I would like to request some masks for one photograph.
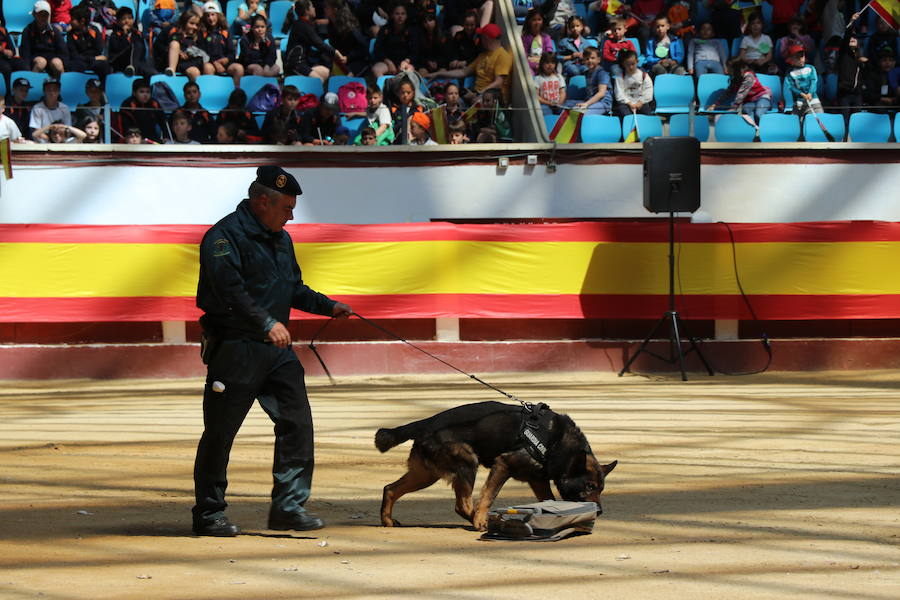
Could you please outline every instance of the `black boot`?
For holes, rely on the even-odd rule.
[[[275,510],[271,510],[269,514],[268,525],[268,529],[284,531],[286,530],[305,531],[320,529],[326,526],[322,519],[304,512],[296,513],[285,513]]]
[[[193,525],[193,531],[195,535],[202,536],[229,537],[234,537],[240,534],[240,530],[238,526],[232,523],[224,515],[212,521],[201,522],[195,521]]]

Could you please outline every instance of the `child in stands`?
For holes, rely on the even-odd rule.
[[[730,100],[730,106],[739,113],[743,113],[749,115],[758,123],[762,115],[766,113],[771,108],[772,93],[770,89],[760,83],[752,66],[739,58],[732,61],[730,66],[731,74],[731,82],[728,88],[720,91],[711,97],[711,103],[707,110],[712,111],[720,104],[724,105]]]
[[[316,77],[324,82],[329,78],[332,65],[335,61],[341,64],[347,64],[347,58],[328,43],[320,36],[316,21],[317,10],[315,4],[310,0],[297,0],[295,5],[300,12],[300,16],[294,23],[291,29],[287,45],[287,55],[283,57],[283,61],[285,73]]]
[[[6,107],[5,97],[0,96],[0,140],[8,139],[13,143],[26,143],[27,141],[23,135],[21,130],[15,121],[3,113]]]
[[[235,19],[232,25],[232,33],[235,38],[239,38],[250,30],[252,24],[251,19],[258,15],[268,21],[267,15],[265,10],[261,5],[260,0],[247,0],[239,5],[238,10],[238,15]]]
[[[157,73],[156,69],[146,61],[147,48],[144,39],[134,25],[133,11],[130,7],[124,6],[116,9],[116,20],[114,28],[107,41],[107,56],[112,72],[123,72],[130,77],[136,74],[142,77],[148,78]]]
[[[120,114],[125,129],[132,127],[138,128],[142,137],[158,143],[162,138],[162,133],[165,129],[165,123],[164,114],[158,102],[151,97],[151,87],[147,79],[136,79],[132,85],[132,95],[122,103]]]
[[[256,15],[251,18],[249,31],[241,38],[239,60],[248,74],[270,77],[275,77],[281,72],[276,62],[277,52],[275,41],[268,36],[267,20],[262,15]]]
[[[480,47],[477,34],[478,24],[478,15],[477,11],[471,10],[465,14],[462,29],[452,34],[448,44],[447,55],[449,60],[448,69],[459,69],[464,68],[475,60],[480,52]]]
[[[215,74],[222,75],[226,74],[234,80],[235,87],[239,86],[240,80],[244,73],[244,66],[240,63],[235,61],[235,49],[228,30],[227,24],[219,6],[215,0],[210,0],[204,4],[203,9],[204,13],[200,25],[200,38],[197,45],[209,55],[209,61],[215,70]]]
[[[355,145],[370,146],[377,146],[377,139],[375,129],[368,126],[362,128],[358,139],[355,143]]]
[[[539,73],[539,65],[542,55],[553,51],[554,45],[552,40],[549,35],[544,32],[544,20],[540,10],[536,8],[533,8],[528,11],[522,33],[522,42],[532,74],[535,75]]]
[[[262,134],[265,139],[271,141],[283,138],[283,143],[292,144],[301,140],[301,116],[297,109],[301,95],[299,89],[291,84],[283,87],[281,104],[266,115],[262,128]]]
[[[180,72],[193,80],[202,74],[211,75],[215,73],[215,69],[209,61],[209,55],[198,46],[200,17],[192,11],[185,11],[180,15],[175,32],[169,37],[167,53],[167,63],[166,74],[170,76]]]
[[[818,76],[815,67],[806,63],[806,52],[804,46],[798,44],[789,48],[787,62],[789,69],[785,76],[785,82],[794,98],[793,113],[799,115],[805,115],[812,112],[819,113],[825,112],[817,95],[817,88]]]
[[[14,41],[5,28],[0,27],[0,74],[7,90],[11,88],[10,74],[15,71],[24,70],[25,66],[18,55],[16,45]]]
[[[70,125],[66,125],[58,121],[33,132],[33,140],[40,143],[53,143],[57,144],[70,143],[80,143],[86,136],[85,132]]]
[[[423,112],[423,107],[415,100],[415,90],[413,84],[407,79],[405,79],[398,84],[396,92],[397,100],[395,104],[391,106],[394,140],[394,144],[403,144],[408,138],[408,122],[410,117],[417,112]]]
[[[615,84],[615,111],[618,116],[623,117],[629,114],[638,113],[648,115],[653,114],[653,86],[652,79],[642,70],[637,66],[637,54],[630,50],[622,50],[619,54],[619,64],[623,75],[614,78]]]
[[[778,74],[778,68],[773,59],[773,44],[771,38],[763,32],[763,21],[760,13],[753,13],[748,20],[747,33],[741,40],[739,58],[752,68],[759,73]]]
[[[60,101],[60,91],[61,87],[59,81],[51,79],[43,81],[43,91],[44,95],[41,101],[34,106],[31,111],[29,126],[31,130],[39,130],[57,122],[67,125],[71,125],[71,117],[70,108],[65,104]]]
[[[704,22],[699,26],[698,37],[692,39],[688,45],[687,58],[687,73],[698,77],[707,73],[726,74],[727,55],[722,43],[715,39],[715,33],[712,23]]]
[[[566,100],[566,85],[565,80],[557,71],[558,62],[555,55],[551,52],[546,52],[540,57],[539,74],[534,77],[534,83],[536,87],[538,98],[543,114],[559,114]]]
[[[32,12],[34,20],[25,27],[20,38],[20,55],[24,64],[34,72],[48,72],[52,78],[58,78],[65,70],[65,63],[68,57],[68,53],[64,35],[52,27],[50,23],[50,4],[45,0],[38,0],[35,4]]]
[[[455,145],[469,143],[468,133],[468,129],[465,122],[461,120],[457,120],[448,124],[448,131],[450,144]]]
[[[22,78],[16,78],[12,84],[12,90],[9,95],[7,100],[6,115],[14,121],[25,138],[30,138],[30,123],[31,109],[35,103],[27,101],[27,96],[31,87],[28,79]]]
[[[900,84],[900,68],[897,68],[896,51],[889,46],[883,46],[876,57],[875,63],[869,70],[864,83],[863,92],[863,99],[867,106],[875,107],[874,112],[894,113],[894,107],[898,104],[898,84]]]
[[[816,46],[812,37],[806,34],[805,25],[804,20],[798,17],[794,17],[790,19],[788,26],[790,32],[785,36],[778,40],[776,58],[780,66],[787,66],[790,55],[789,51],[793,46],[801,45],[804,49],[808,61],[816,55]]]
[[[104,54],[104,43],[99,32],[93,27],[89,26],[89,10],[85,5],[80,5],[71,10],[70,29],[67,35],[68,65],[70,70],[79,72],[92,71],[103,80],[110,71],[109,61]]]
[[[71,0],[47,0],[51,6],[51,23],[55,30],[65,34],[69,31],[71,19],[71,12],[73,5]]]
[[[684,47],[681,39],[670,33],[670,24],[667,16],[657,16],[653,22],[653,34],[647,42],[647,50],[645,54],[644,68],[649,69],[652,75],[667,74],[685,75],[684,60]]]
[[[124,143],[131,145],[145,144],[145,142],[140,129],[136,127],[130,127],[125,131],[124,138]]]
[[[258,124],[252,113],[246,110],[247,99],[246,92],[241,89],[235,89],[229,96],[228,102],[226,106],[217,116],[215,127],[216,132],[224,123],[230,123],[234,125],[237,135],[242,135],[248,142],[257,142],[262,140],[262,138]]]
[[[171,121],[171,137],[164,142],[167,144],[196,145],[200,143],[191,138],[190,134],[192,129],[191,118],[188,114],[180,110],[176,110],[172,116]]]
[[[368,124],[375,132],[379,145],[388,145],[393,141],[394,135],[390,110],[383,102],[383,94],[381,89],[374,85],[369,85],[367,88],[367,99],[368,105],[367,110],[364,116]]]
[[[178,110],[190,119],[191,127],[189,134],[192,139],[199,143],[205,144],[211,142],[213,136],[215,131],[215,127],[209,112],[203,108],[200,102],[201,94],[199,87],[196,82],[188,82],[183,87],[183,91],[185,102]]]
[[[687,44],[694,35],[696,30],[694,20],[692,16],[692,2],[687,0],[669,0],[666,15],[669,20],[671,28],[675,35],[682,39],[683,43]]]
[[[415,63],[420,51],[421,37],[417,29],[409,26],[406,4],[396,3],[390,12],[391,18],[388,24],[380,30],[375,42],[375,49],[372,57],[376,61],[372,68],[373,75],[376,79],[384,75],[395,75],[401,71],[415,69]]]
[[[430,136],[429,129],[431,126],[431,119],[425,112],[417,112],[411,116],[409,126],[409,145],[427,146],[428,145],[438,145]]]
[[[562,69],[564,77],[570,77],[584,74],[587,69],[583,61],[583,53],[588,44],[582,34],[584,30],[584,22],[581,17],[576,15],[569,18],[566,24],[566,36],[559,41],[557,49],[557,55],[563,66]]]
[[[460,119],[468,107],[465,102],[461,97],[461,91],[458,84],[450,82],[446,85],[444,94],[445,112],[449,124]]]
[[[92,117],[87,117],[84,121],[79,124],[81,130],[85,133],[85,137],[80,140],[81,143],[86,144],[104,143],[100,136],[102,132],[102,125],[100,121]]]
[[[604,40],[601,51],[601,66],[609,72],[614,77],[621,75],[621,68],[618,62],[619,53],[624,50],[629,50],[637,55],[637,50],[630,40],[625,39],[625,34],[626,30],[625,19],[621,17],[615,17],[610,20],[610,31],[608,37]]]
[[[149,32],[151,36],[157,36],[162,32],[168,31],[174,26],[176,14],[175,0],[155,0],[152,9],[150,10],[148,19],[149,23]]]
[[[862,55],[858,38],[849,34],[842,42],[837,61],[838,83],[837,101],[845,120],[845,124],[849,124],[850,115],[859,107],[864,105],[863,94],[868,72],[870,68],[867,57]]]
[[[582,102],[569,101],[568,105],[587,114],[596,114],[605,115],[611,112],[613,104],[612,82],[608,72],[600,66],[600,52],[598,48],[588,47],[584,53],[584,59],[587,69],[585,75],[587,83],[588,98]]]
[[[339,125],[340,106],[337,94],[327,92],[317,107],[304,112],[301,119],[300,142],[304,145],[334,145]]]
[[[479,137],[482,129],[491,129],[499,141],[512,141],[512,127],[511,118],[508,111],[503,103],[503,98],[501,90],[497,88],[489,88],[484,91],[482,95],[482,109],[478,111],[478,115],[475,127],[479,132]]]
[[[107,102],[100,79],[92,78],[85,83],[85,92],[88,97],[88,102],[77,107],[75,114],[75,122],[78,127],[86,131],[85,126],[86,119],[93,119],[98,121],[102,128],[103,123],[104,107]]]

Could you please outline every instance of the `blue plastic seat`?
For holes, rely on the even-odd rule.
[[[473,89],[475,81],[475,77],[470,75],[465,78],[463,82],[463,87],[467,89]]]
[[[271,23],[272,36],[277,39],[281,39],[288,36],[282,32],[282,27],[288,13],[294,4],[291,0],[274,0],[269,5],[267,14]],[[238,0],[231,0],[231,3],[236,3]]]
[[[5,78],[1,77],[0,78],[0,96],[4,96],[5,98],[7,91],[6,82]]]
[[[225,10],[226,21],[229,27],[230,28],[237,17],[239,13],[238,9],[241,3],[239,0],[229,0],[226,5]]]
[[[183,75],[178,75],[170,76],[163,74],[152,75],[150,79],[151,87],[154,83],[161,82],[165,82],[173,92],[180,106],[184,104],[184,85],[190,81],[188,77]]]
[[[77,72],[65,72],[60,76],[61,94],[62,101],[73,108],[80,104],[86,103],[89,99],[85,90],[85,86],[87,81],[96,77],[96,75]]]
[[[756,133],[755,128],[748,123],[741,115],[733,113],[728,113],[718,116],[715,122],[715,138],[717,142],[730,142],[734,143],[751,142],[754,140]]]
[[[278,82],[277,78],[254,75],[244,75],[240,81],[240,88],[246,93],[248,101],[266,84],[272,84],[278,87]]]
[[[360,77],[346,76],[333,76],[328,79],[327,91],[331,93],[338,93],[340,87],[350,82],[357,82],[366,87],[366,80]]]
[[[697,82],[697,97],[700,111],[705,111],[709,105],[712,97],[718,92],[728,87],[729,83],[729,76],[722,74],[707,73],[700,76]],[[717,112],[722,109],[717,109]]]
[[[585,45],[586,47],[590,47],[599,48],[599,43],[597,39],[593,38],[586,38],[585,41]]]
[[[634,37],[628,37],[624,39],[631,41],[631,42],[636,50],[637,54],[638,61],[638,65],[641,66],[644,62],[644,57],[640,42],[638,38]]]
[[[759,125],[760,130],[759,135],[761,142],[797,142],[800,136],[800,121],[798,116],[793,114],[785,114],[776,112],[766,114],[761,117]]]
[[[583,143],[615,143],[621,141],[621,125],[618,117],[609,115],[589,115],[584,116],[581,123],[581,138]]]
[[[360,130],[368,121],[364,118],[353,118],[349,119],[341,116],[340,120],[341,126],[347,127],[350,133],[350,142],[352,143],[353,139],[357,136]]]
[[[306,94],[313,94],[318,97],[322,96],[324,92],[324,87],[321,79],[314,77],[298,75],[294,75],[284,78],[284,85],[293,85],[298,88],[301,93]],[[243,86],[243,78],[242,80],[242,88]]]
[[[838,77],[836,73],[831,73],[826,76],[825,81],[825,89],[824,96],[827,103],[831,104],[836,103],[838,94]]]
[[[138,77],[129,77],[122,73],[111,73],[106,79],[105,86],[105,92],[108,102],[113,110],[117,110],[125,99],[132,95],[132,85],[134,80],[138,79]]]
[[[3,15],[7,31],[11,33],[21,33],[28,24],[33,21],[33,17],[32,12],[34,4],[34,0],[5,0],[2,4]]]
[[[729,45],[727,39],[721,38],[714,38],[714,41],[718,43],[721,47],[726,58],[727,59],[731,57]],[[685,47],[685,52],[687,49]]]
[[[10,74],[10,82],[14,82],[17,78],[24,78],[28,80],[31,86],[28,93],[26,100],[30,102],[35,102],[40,100],[43,96],[43,82],[50,77],[47,73],[37,73],[30,71],[15,71]]]
[[[825,113],[818,113],[817,116],[835,140],[839,142],[842,141],[845,135],[845,123],[843,115],[839,114]],[[804,140],[808,142],[826,142],[828,141],[814,117],[808,115],[803,117],[803,123],[802,128]]]
[[[587,6],[584,4],[579,2],[575,2],[574,5],[576,15],[585,20],[587,19],[588,15]]]
[[[779,103],[783,102],[783,87],[781,79],[778,75],[757,74],[757,78],[761,84],[769,88],[772,92],[771,108],[770,112],[778,110]]]
[[[891,134],[891,121],[889,115],[876,113],[864,112],[858,112],[851,115],[848,128],[849,134],[849,141],[867,143],[887,143]]]
[[[201,95],[200,103],[207,110],[213,113],[217,113],[227,106],[228,99],[231,93],[234,89],[234,83],[231,77],[215,75],[201,75],[195,81],[199,87]]]
[[[586,77],[583,75],[577,75],[571,77],[568,84],[566,94],[567,100],[584,100],[588,98],[588,93]]]
[[[377,80],[377,86],[383,91],[384,91],[386,83],[394,77],[391,75],[381,75]]]
[[[730,50],[730,57],[735,58],[739,56],[740,52],[740,47],[742,39],[742,36],[738,36],[732,40]]]
[[[689,120],[690,114],[672,114],[669,123],[669,136],[682,136],[686,137],[690,136],[690,125]],[[709,137],[709,124],[707,116],[703,115],[695,115],[694,124],[694,137],[702,142],[706,142]]]
[[[895,141],[900,141],[900,119],[898,119],[895,114],[894,123],[894,133]],[[828,127],[827,123],[825,127]],[[829,131],[831,131],[830,128]]]
[[[654,97],[656,101],[656,113],[685,113],[690,111],[690,105],[694,99],[695,90],[693,77],[686,75],[661,74],[656,77],[654,84]]]
[[[543,114],[543,121],[545,126],[546,132],[548,136],[553,129],[558,118],[558,115],[548,114]]]
[[[639,138],[641,142],[650,137],[657,137],[662,136],[662,122],[661,118],[655,115],[650,115],[636,114]],[[622,138],[623,140],[632,132],[635,115],[626,115],[622,120]]]

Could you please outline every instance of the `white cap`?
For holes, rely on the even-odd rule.
[[[210,0],[203,5],[203,13],[216,13],[223,14],[217,2]]]
[[[46,12],[49,14],[51,11],[50,3],[45,0],[39,0],[34,4],[32,13],[36,14],[40,12]]]

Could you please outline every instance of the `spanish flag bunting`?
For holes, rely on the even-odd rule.
[[[567,109],[560,114],[552,130],[549,135],[550,139],[558,143],[577,143],[580,139],[580,129],[583,116],[582,112]]]
[[[13,177],[11,160],[10,139],[8,138],[0,140],[0,162],[1,160],[5,179],[10,179]]]
[[[439,144],[445,144],[449,143],[448,135],[446,111],[444,105],[441,105],[431,110],[432,124],[432,139]]]
[[[601,9],[608,14],[613,15],[622,11],[623,3],[618,0],[602,0],[601,5]]]
[[[896,30],[900,29],[900,0],[872,0],[869,5],[886,23]]]
[[[330,76],[344,76],[348,75],[348,72],[343,65],[336,60],[333,60]]]
[[[463,113],[462,119],[468,123],[473,122],[477,117],[478,112],[481,108],[481,101],[476,102]]]

